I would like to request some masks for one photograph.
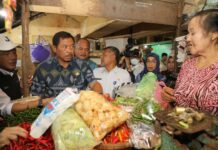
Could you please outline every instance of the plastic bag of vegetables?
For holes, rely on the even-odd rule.
[[[60,116],[56,119],[52,126],[52,134],[54,141],[56,150],[86,150],[94,148],[94,147],[99,144],[99,143],[93,136],[91,132],[87,126],[75,111],[73,108],[70,108],[67,110]]]
[[[161,94],[160,96],[162,90],[161,85],[165,86],[163,82],[159,82],[157,81],[157,77],[154,73],[150,72],[149,72],[145,75],[144,75],[137,88],[136,89],[136,96],[141,98],[149,100],[152,99],[159,103],[163,109],[168,107],[168,103],[161,98]]]
[[[154,113],[160,110],[161,110],[160,104],[159,104],[153,100],[143,100],[143,101],[138,103],[134,108],[133,112],[130,114],[132,115],[131,119],[134,123],[137,122],[142,122],[146,124],[152,124],[156,118],[153,116],[153,112]]]
[[[133,124],[129,123],[128,125],[130,128],[132,132],[131,136],[130,137],[132,142],[134,146],[134,148],[141,149],[158,149],[159,145],[160,147],[161,141],[160,136],[156,133],[153,126],[145,125],[147,124],[139,123]]]

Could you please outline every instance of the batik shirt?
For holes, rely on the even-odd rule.
[[[58,62],[57,58],[55,57],[54,57],[49,60],[41,64],[36,70],[34,75],[32,84],[31,89],[31,93],[34,95],[38,95],[44,97],[51,97],[56,96],[61,92],[67,87],[77,88],[79,90],[85,90],[90,83],[94,82],[94,78],[93,73],[89,66],[83,60],[75,59],[72,60],[67,68],[63,68]]]
[[[87,63],[92,70],[96,69],[98,66],[95,62],[89,59],[85,61],[87,62]]]

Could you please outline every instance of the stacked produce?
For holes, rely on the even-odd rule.
[[[136,148],[148,149],[152,148],[157,147],[160,145],[160,138],[158,134],[156,134],[153,128],[153,124],[156,119],[153,114],[158,111],[163,109],[167,107],[168,104],[163,101],[159,96],[157,96],[160,92],[159,83],[158,83],[156,75],[150,72],[146,74],[138,85],[135,85],[135,94],[130,94],[135,96],[129,98],[129,94],[124,94],[129,92],[129,88],[134,89],[132,85],[128,85],[125,87],[120,87],[117,92],[119,93],[114,102],[113,103],[131,114],[130,120],[128,121],[128,125],[131,131],[131,133],[130,137],[131,141]]]
[[[199,122],[203,120],[205,118],[205,114],[201,112],[198,112],[192,109],[192,108],[176,107],[172,112],[168,114],[168,116],[173,117],[175,120],[175,122],[179,122],[178,123],[181,127],[186,129],[190,127],[189,126],[193,124],[195,120],[196,121]]]
[[[52,150],[54,149],[54,145],[50,130],[47,131],[44,135],[37,139],[32,138],[29,134],[31,125],[30,123],[23,123],[19,125],[19,126],[23,128],[27,131],[28,131],[28,134],[27,138],[18,137],[18,140],[14,141],[11,141],[10,145],[8,146],[8,150]]]
[[[33,132],[31,132],[40,135],[36,132],[40,131],[43,137],[48,133],[43,134],[49,126],[45,121],[39,121],[42,120],[50,120],[49,124],[52,124],[52,135],[55,145],[55,149],[65,150],[70,149],[74,150],[81,149],[92,149],[101,143],[105,144],[134,143],[134,146],[138,148],[153,148],[156,144],[152,141],[158,141],[159,137],[152,131],[147,131],[152,125],[154,118],[153,113],[161,109],[162,104],[157,100],[155,98],[156,78],[153,74],[149,74],[143,77],[143,83],[139,83],[135,91],[136,95],[135,97],[131,97],[119,96],[114,100],[109,97],[104,96],[92,91],[82,91],[78,94],[72,92],[74,91],[68,88],[63,92],[44,108],[42,112],[32,126]],[[142,137],[138,131],[146,131],[146,134]],[[143,141],[148,143],[142,146]],[[37,141],[33,137],[31,141]],[[152,136],[155,140],[150,141]]]

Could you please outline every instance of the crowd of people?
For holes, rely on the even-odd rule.
[[[177,78],[177,74],[175,70],[174,58],[163,53],[161,60],[157,54],[150,52],[144,56],[136,49],[126,55],[121,56],[120,52],[115,46],[110,46],[103,49],[103,54],[101,58],[101,64],[98,65],[89,58],[90,48],[90,44],[88,40],[84,38],[75,42],[74,38],[70,33],[63,31],[59,32],[54,35],[52,40],[55,54],[54,56],[38,65],[33,76],[30,87],[30,94],[42,97],[38,100],[24,104],[17,104],[12,101],[21,98],[22,92],[17,74],[16,67],[17,58],[16,49],[17,45],[12,42],[9,38],[3,35],[0,36],[0,112],[2,116],[12,114],[27,109],[46,105],[51,100],[67,87],[77,88],[79,90],[92,90],[112,97],[114,88],[128,82],[139,83],[143,76],[149,72],[153,72],[157,77],[158,81],[163,81],[167,86],[163,88],[162,95],[163,99],[169,102],[175,102],[177,106],[191,107],[208,113],[212,115],[218,115],[218,26],[218,14],[217,10],[209,10],[198,13],[190,19],[188,27],[189,34],[187,36],[187,40],[191,54],[195,57],[185,61]],[[0,134],[0,147],[8,144],[10,140],[16,139],[17,135],[25,137],[25,131],[17,127],[13,127],[4,129]]]

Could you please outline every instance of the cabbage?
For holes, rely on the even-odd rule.
[[[143,98],[144,99],[148,99],[148,100],[152,98],[153,96],[154,98],[154,93],[156,88],[157,78],[157,77],[154,73],[150,72],[148,72],[148,73],[144,75],[137,88],[136,89],[136,96],[139,97]]]
[[[91,132],[87,126],[73,108],[70,108],[67,110],[60,116],[56,119],[52,126],[52,134],[54,141],[56,150],[83,150],[94,149],[92,148],[99,144],[93,136]]]

